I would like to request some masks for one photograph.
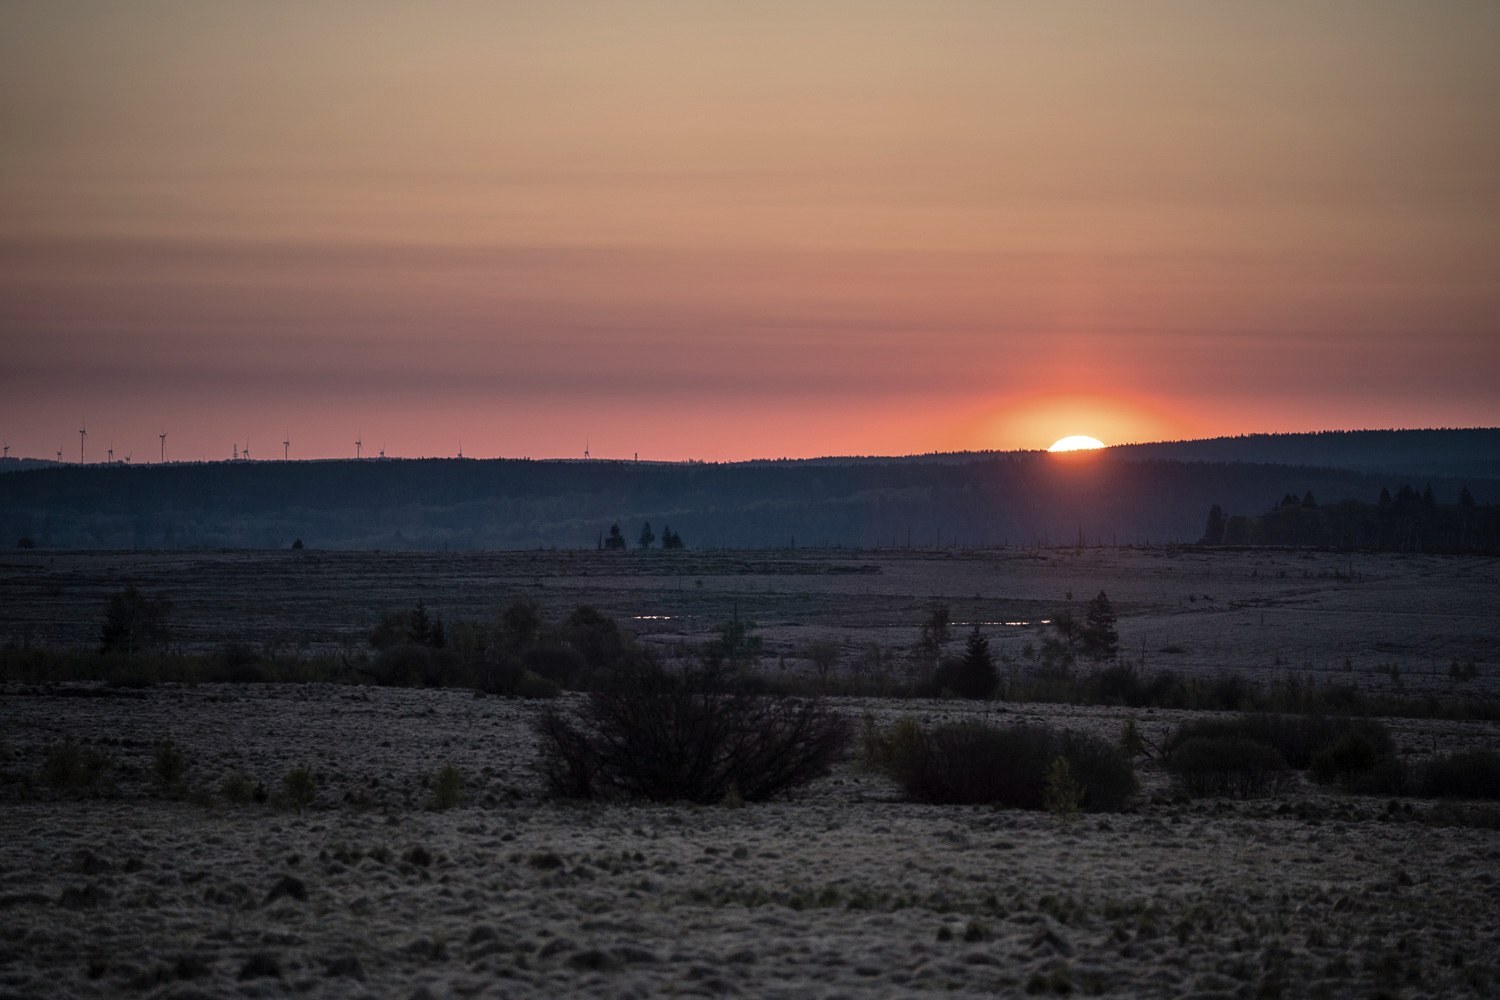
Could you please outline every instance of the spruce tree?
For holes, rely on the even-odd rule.
[[[1097,596],[1089,602],[1082,632],[1081,648],[1085,656],[1097,662],[1113,659],[1118,655],[1118,637],[1115,612],[1105,592],[1101,590]]]
[[[999,684],[999,677],[987,639],[975,625],[966,642],[965,653],[953,678],[953,690],[962,697],[973,699],[986,699],[993,696]]]

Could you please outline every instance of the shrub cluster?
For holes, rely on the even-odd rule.
[[[559,796],[588,799],[631,798],[708,804],[736,799],[747,802],[764,801],[822,776],[845,750],[852,734],[850,724],[817,700],[758,693],[735,671],[707,669],[672,671],[644,658],[624,667],[610,684],[599,686],[575,712],[548,711],[538,721],[541,772],[549,788]]]
[[[103,752],[79,745],[71,739],[66,739],[61,743],[49,747],[45,754],[40,776],[44,784],[58,791],[79,793],[108,791],[107,774],[114,765],[113,759]]]
[[[1265,743],[1239,736],[1192,736],[1176,745],[1167,760],[1167,765],[1183,790],[1191,797],[1222,796],[1242,798],[1260,797],[1285,790],[1293,781],[1292,771],[1281,753]]]
[[[1418,786],[1423,796],[1435,798],[1450,798],[1500,800],[1500,751],[1477,749],[1438,756],[1428,761],[1422,769]]]
[[[1404,770],[1397,759],[1395,745],[1386,727],[1377,720],[1309,715],[1249,714],[1232,717],[1196,720],[1178,727],[1163,747],[1166,765],[1186,793],[1192,796],[1258,797],[1283,791],[1293,782],[1293,771],[1310,770],[1314,780],[1356,791],[1399,793],[1405,786]]]
[[[867,763],[898,781],[911,800],[937,804],[994,804],[1012,808],[1043,809],[1068,797],[1086,811],[1119,810],[1138,788],[1132,764],[1111,744],[1087,735],[1030,726],[995,727],[977,723],[958,723],[927,729],[911,720],[902,720],[883,733],[867,734],[864,742]],[[1074,792],[1060,787],[1064,776]],[[1066,767],[1055,766],[1060,759]]]

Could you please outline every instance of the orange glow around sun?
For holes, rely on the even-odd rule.
[[[1083,439],[1083,447],[1094,448],[1144,441],[1179,439],[1190,435],[1197,428],[1157,402],[1134,394],[1107,391],[1064,394],[1032,394],[1010,397],[998,403],[991,401],[971,426],[984,447],[1005,450],[1046,449],[1050,451],[1079,450],[1080,444],[1071,433],[1074,429],[1088,428],[1101,436]],[[1069,436],[1059,441],[1059,430],[1069,432]]]
[[[1047,450],[1052,453],[1100,449],[1107,446],[1097,438],[1084,435],[1072,435],[1060,439],[1051,445]]]

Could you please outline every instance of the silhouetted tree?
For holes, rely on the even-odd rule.
[[[1082,626],[1069,609],[1053,617],[1050,630],[1041,637],[1041,657],[1045,665],[1051,670],[1065,670],[1073,665],[1080,650],[1082,634]]]
[[[946,605],[936,605],[930,612],[927,618],[922,622],[918,648],[928,663],[934,666],[940,661],[945,647],[951,635],[951,622],[949,610]]]
[[[1217,504],[1213,504],[1209,511],[1203,536],[1200,540],[1200,544],[1209,545],[1219,545],[1223,543],[1226,529],[1226,519],[1222,508]]]
[[[604,540],[603,544],[603,548],[607,550],[622,550],[626,548],[626,541],[617,522],[610,527],[608,535]]]
[[[543,623],[539,607],[536,602],[526,598],[516,598],[501,612],[498,633],[498,641],[501,648],[511,653],[524,651],[537,643]]]
[[[813,665],[819,681],[820,686],[825,687],[831,674],[839,659],[841,650],[836,642],[825,640],[819,640],[811,643],[807,649],[806,655]]]
[[[648,521],[643,526],[639,539],[639,544],[642,549],[646,549],[650,548],[656,537]]]
[[[172,604],[163,596],[152,597],[141,592],[132,584],[111,597],[101,635],[101,652],[122,652],[131,655],[163,645],[171,638],[167,620]]]
[[[703,657],[705,665],[711,669],[744,667],[758,659],[762,648],[762,638],[754,633],[757,627],[756,622],[741,619],[736,608],[732,618],[715,626],[716,637],[704,646]]]
[[[1246,515],[1233,515],[1227,519],[1224,538],[1224,544],[1232,546],[1241,546],[1251,544],[1251,521]]]
[[[1118,636],[1116,628],[1116,614],[1105,592],[1101,590],[1089,603],[1080,637],[1080,649],[1085,656],[1097,662],[1113,659],[1118,655]]]
[[[987,639],[976,624],[967,639],[963,658],[954,664],[954,669],[946,685],[962,697],[972,699],[986,699],[992,697],[999,685],[999,677]]]
[[[665,550],[679,550],[685,547],[680,535],[672,530],[669,526],[664,526],[662,534],[662,548]]]

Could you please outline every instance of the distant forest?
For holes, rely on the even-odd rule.
[[[1330,505],[1321,505],[1309,491],[1300,498],[1287,494],[1268,511],[1254,518],[1243,515],[1227,515],[1219,505],[1211,506],[1200,545],[1311,546],[1398,552],[1446,553],[1500,553],[1500,504],[1479,504],[1467,488],[1462,489],[1456,503],[1440,504],[1430,487],[1420,492],[1405,484],[1394,494],[1383,488],[1375,504],[1346,499]]]
[[[1362,468],[1198,459],[1194,441],[1187,460],[1144,454],[1139,447],[1061,456],[1035,452],[989,455],[718,464],[446,459],[236,462],[34,467],[0,475],[0,539],[42,548],[283,548],[300,539],[311,548],[384,549],[454,549],[600,548],[616,524],[634,552],[648,527],[672,530],[674,548],[917,547],[1193,542],[1205,537],[1204,511],[1263,511],[1268,497],[1315,495],[1318,514],[1274,512],[1255,518],[1251,538],[1255,544],[1386,544],[1381,520],[1350,534],[1345,500],[1372,507],[1409,461],[1412,440],[1428,442],[1434,454],[1453,456],[1452,435],[1468,448],[1470,469],[1500,467],[1500,431],[1368,432],[1352,442],[1350,462]],[[1500,502],[1500,474],[1422,477],[1418,493],[1446,511],[1466,493],[1478,508]],[[1449,545],[1453,531],[1423,521],[1410,536],[1414,548]],[[1306,436],[1276,436],[1291,454],[1311,449]],[[1395,458],[1390,468],[1367,464],[1382,448]],[[1456,547],[1473,545],[1460,526]]]

